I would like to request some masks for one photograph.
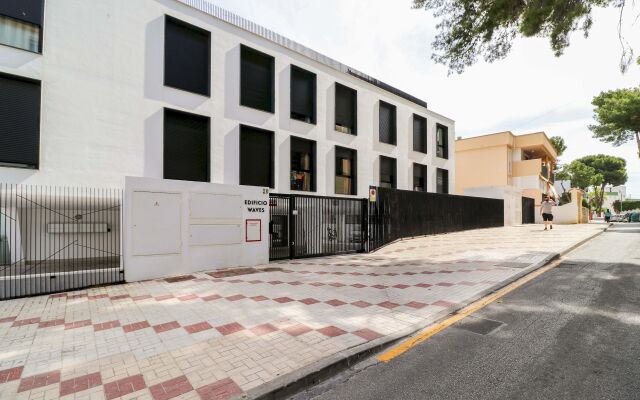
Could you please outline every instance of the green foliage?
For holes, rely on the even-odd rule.
[[[595,188],[596,195],[594,198],[595,209],[600,213],[604,200],[604,187],[609,184],[615,186],[625,184],[628,178],[626,170],[626,162],[623,158],[600,154],[598,155],[592,155],[583,157],[577,160],[588,167],[594,169],[594,183],[591,184]],[[600,182],[600,188],[597,188],[598,183],[595,183],[596,177]]]
[[[640,200],[626,200],[621,203],[621,211],[623,211],[640,210]]]
[[[571,163],[564,166],[561,170],[556,173],[556,180],[571,180],[571,186],[585,190],[589,187],[600,185],[602,182],[602,176],[598,174],[594,168],[589,166],[578,160],[576,160]]]
[[[561,136],[554,136],[550,138],[550,141],[556,151],[558,159],[561,155],[562,155],[567,148],[567,147],[564,140]]]
[[[615,200],[613,203],[613,208],[616,213],[619,213],[621,210],[621,204],[620,200]]]
[[[511,49],[513,40],[518,36],[548,38],[554,54],[559,57],[569,45],[569,36],[573,31],[580,30],[587,36],[592,24],[592,7],[623,7],[626,0],[496,0],[492,1],[478,0],[414,0],[414,8],[423,9],[434,12],[435,17],[439,19],[437,26],[438,32],[432,46],[434,50],[432,57],[436,62],[447,65],[450,71],[460,73],[477,61],[478,56],[482,56],[487,62],[505,58]],[[621,68],[626,68],[632,60],[624,53]]]
[[[595,107],[594,112],[594,118],[598,124],[589,126],[589,129],[593,132],[593,136],[604,142],[611,143],[615,146],[619,146],[635,139],[638,147],[638,153],[640,157],[640,87],[635,88],[621,89],[604,92],[601,93],[593,99],[592,103]]]

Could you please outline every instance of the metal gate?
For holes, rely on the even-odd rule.
[[[531,224],[535,223],[535,199],[526,197],[522,197],[522,224]]]
[[[358,199],[302,195],[296,194],[270,194],[270,259],[297,258],[313,257],[360,252],[366,251],[367,226],[367,203],[365,199]]]
[[[125,281],[121,250],[121,218],[122,190],[115,189],[53,187],[0,184],[0,299],[5,299],[63,291]]]

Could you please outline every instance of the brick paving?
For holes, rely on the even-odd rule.
[[[349,348],[412,328],[427,325],[444,312],[458,307],[489,288],[514,276],[527,267],[592,235],[604,226],[592,225],[557,226],[553,231],[543,232],[539,226],[499,228],[417,238],[396,243],[374,253],[280,262],[256,268],[207,273],[0,302],[0,399],[110,399],[228,399]]]

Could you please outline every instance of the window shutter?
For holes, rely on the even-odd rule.
[[[164,157],[163,161],[164,167],[164,178],[180,180],[209,182],[210,172],[209,162],[210,156],[210,119],[203,116],[165,109],[164,116]]]
[[[418,152],[427,153],[427,122],[426,118],[419,116],[414,114],[413,119],[413,150]]]
[[[396,145],[396,107],[388,103],[380,101],[379,108],[379,138],[380,142],[385,143],[392,144]]]
[[[22,166],[27,166],[38,169],[39,163],[39,151],[41,86],[40,82],[34,82],[11,77],[6,75],[0,75],[0,163],[16,164]]]
[[[164,59],[165,71],[164,84],[168,86],[207,96],[210,96],[210,32],[201,29],[170,17],[166,17],[165,24],[165,52]]]
[[[245,46],[241,46],[241,105],[273,113],[274,111],[274,58],[271,56]]]
[[[351,129],[350,133],[355,134],[357,130],[357,92],[354,90],[343,85],[336,83],[335,104],[335,121],[336,125],[340,125]]]
[[[387,183],[389,187],[394,188],[396,187],[396,160],[393,158],[382,156],[380,156],[380,180],[381,184]]]
[[[316,75],[310,72],[294,66],[291,66],[291,117],[311,123],[316,123]]]
[[[273,175],[274,173],[274,157],[273,132],[245,126],[241,126],[240,131],[240,185],[246,185],[268,187],[274,187]]]

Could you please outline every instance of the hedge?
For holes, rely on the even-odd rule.
[[[622,211],[629,211],[633,210],[640,209],[640,200],[626,200],[622,202]]]

